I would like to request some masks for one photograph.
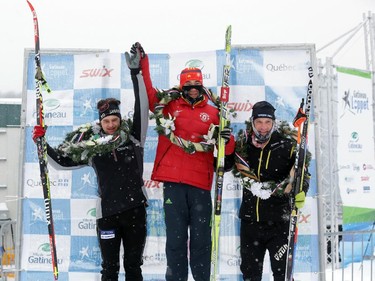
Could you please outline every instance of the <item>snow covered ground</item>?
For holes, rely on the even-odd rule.
[[[342,269],[343,268],[333,270],[328,268],[326,271],[326,280],[321,281],[375,281],[375,259],[372,260],[367,260],[362,263],[354,263],[349,265]]]

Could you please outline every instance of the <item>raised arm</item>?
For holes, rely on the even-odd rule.
[[[157,90],[153,87],[149,69],[149,62],[147,54],[145,53],[143,48],[139,42],[136,42],[131,48],[131,53],[134,54],[137,52],[141,53],[140,54],[140,62],[139,66],[140,68],[146,90],[148,96],[149,108],[153,113],[155,105],[156,103],[157,105],[158,101],[156,94],[157,94]]]
[[[147,130],[148,126],[149,108],[149,103],[145,84],[144,79],[140,71],[140,63],[141,57],[145,55],[142,49],[142,52],[139,47],[135,47],[137,44],[133,44],[130,55],[127,51],[125,54],[125,58],[128,66],[130,70],[133,86],[133,90],[135,98],[134,112],[133,119],[133,129],[132,134],[135,139],[140,142],[140,144],[143,148],[146,138]]]

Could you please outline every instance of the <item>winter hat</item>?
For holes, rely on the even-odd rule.
[[[203,85],[203,79],[201,71],[199,68],[186,68],[182,70],[180,76],[180,86],[181,90],[183,86],[187,81],[195,80],[198,81]]]
[[[120,118],[121,120],[121,115],[119,107],[120,101],[116,99],[112,98],[107,98],[109,99],[100,100],[97,104],[97,108],[99,112],[99,119],[100,121],[104,118],[111,115],[114,115]]]
[[[252,108],[252,119],[254,120],[258,118],[269,118],[273,120],[275,120],[275,116],[274,111],[275,113],[275,108],[269,103],[266,101],[261,101],[256,103],[255,103]]]

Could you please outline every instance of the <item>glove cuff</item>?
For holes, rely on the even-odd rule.
[[[133,68],[131,69],[130,70],[131,75],[135,75],[139,74],[140,70],[140,68],[134,68],[136,69]]]

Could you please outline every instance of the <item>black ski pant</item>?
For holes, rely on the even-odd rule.
[[[211,252],[211,228],[212,206],[211,195],[210,191],[184,184],[178,183],[164,182],[164,202],[166,233],[166,250],[167,264],[166,281],[188,281],[188,261],[190,253],[190,266],[193,277],[195,281],[210,281]],[[190,239],[189,236],[189,229],[190,231]]]
[[[124,251],[123,264],[125,272],[125,281],[141,281],[143,280],[141,268],[143,261],[142,255],[144,250],[146,235],[146,213],[145,206],[141,206],[123,212],[119,214],[103,218],[97,220],[97,231],[102,259],[101,281],[118,281],[118,276],[120,268],[120,247],[122,242]]]
[[[264,257],[267,249],[269,252],[272,272],[273,272],[274,281],[284,281],[285,279],[286,260],[288,244],[289,222],[254,222],[243,220],[241,220],[240,237],[240,243],[241,263],[240,268],[243,275],[243,279],[247,281],[261,281],[262,277]]]

